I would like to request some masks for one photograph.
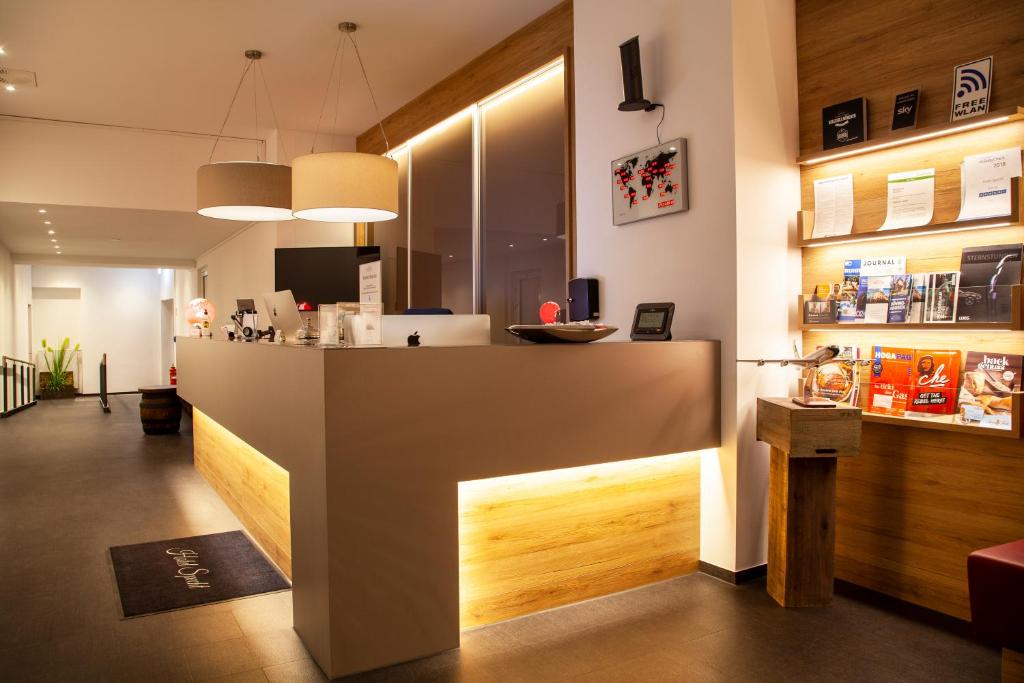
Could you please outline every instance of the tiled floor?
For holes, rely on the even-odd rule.
[[[138,424],[136,395],[112,397],[113,414],[103,415],[94,399],[41,404],[0,424],[0,681],[320,681],[324,678],[291,629],[291,594],[286,592],[127,620],[120,619],[106,547],[241,528],[236,519],[193,469],[187,421],[182,436],[144,437]],[[637,590],[464,633],[460,650],[355,678],[378,681],[999,681],[999,653],[963,638],[841,595],[830,608],[793,611],[775,607],[760,582],[737,588],[698,574]]]

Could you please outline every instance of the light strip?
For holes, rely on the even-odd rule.
[[[901,332],[929,332],[941,333],[946,332],[963,334],[964,333],[1009,333],[1015,330],[1003,328],[994,328],[994,329],[974,327],[970,325],[963,325],[962,329],[950,327],[940,327],[940,325],[946,325],[950,323],[936,323],[936,329],[931,329],[924,327],[904,327],[899,323],[890,324],[884,328],[852,323],[851,324],[828,328],[808,328],[802,331],[807,332],[821,333],[850,332],[856,332],[878,334],[892,331]]]
[[[481,100],[478,105],[485,111],[548,80],[553,76],[560,75],[564,72],[564,60],[560,58],[555,61],[516,81],[499,91]]]
[[[1007,115],[981,121],[921,134],[914,136],[879,143],[860,148],[807,159],[799,162],[800,165],[812,165],[888,148],[910,144],[916,142],[945,136],[965,131],[994,125],[1010,121],[1011,116]]]
[[[912,238],[921,236],[953,232],[958,232],[1001,227],[1009,227],[1015,224],[1009,222],[1001,222],[978,225],[959,226],[933,230],[899,234],[883,234],[863,233],[872,236],[854,237],[844,240],[831,241],[823,243],[811,243],[800,246],[808,248],[817,248],[854,243],[905,238]]]
[[[391,149],[387,155],[392,156],[406,152],[410,147],[420,144],[430,137],[443,131],[459,121],[465,116],[470,115],[479,107],[485,110],[489,109],[551,78],[564,72],[564,58],[559,58],[553,62],[512,83],[506,87],[427,129],[405,142]]]

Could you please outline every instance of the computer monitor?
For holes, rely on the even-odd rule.
[[[298,337],[298,333],[303,327],[302,321],[297,309],[297,305],[291,290],[285,290],[264,294],[263,298],[272,324],[277,332],[286,343],[295,343]]]

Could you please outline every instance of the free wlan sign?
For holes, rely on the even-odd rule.
[[[989,109],[989,103],[992,84],[992,56],[954,67],[954,84],[951,115],[951,123],[987,113]]]

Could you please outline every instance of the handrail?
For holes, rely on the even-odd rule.
[[[36,404],[36,364],[4,355],[0,357],[0,385],[2,385],[2,401],[0,413],[0,418],[6,417]]]

